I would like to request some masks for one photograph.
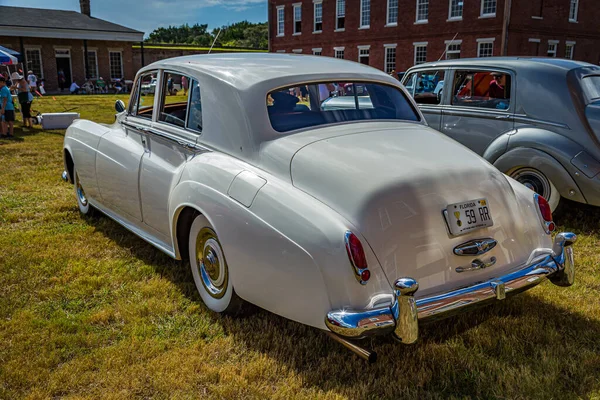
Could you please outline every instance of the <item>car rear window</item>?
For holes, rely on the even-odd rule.
[[[600,76],[590,76],[583,78],[581,82],[584,92],[589,103],[594,102],[600,100]]]
[[[272,127],[279,132],[285,132],[310,127],[335,123],[354,121],[389,120],[419,121],[419,116],[402,91],[395,87],[376,83],[342,81],[344,82],[318,82],[292,86],[270,92],[267,97],[267,108]]]

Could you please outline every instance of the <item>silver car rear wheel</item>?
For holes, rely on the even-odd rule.
[[[532,168],[521,168],[512,172],[509,176],[543,197],[547,200],[551,207],[552,211],[556,209],[560,200],[560,195],[557,189],[552,183],[544,174],[537,170]]]

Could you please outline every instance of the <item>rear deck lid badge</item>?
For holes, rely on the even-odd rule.
[[[497,241],[493,239],[489,238],[483,239],[475,239],[459,245],[455,247],[453,251],[455,255],[464,256],[472,256],[481,255],[486,253],[491,250],[497,245]]]

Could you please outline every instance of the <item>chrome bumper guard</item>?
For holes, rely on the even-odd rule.
[[[473,307],[497,300],[502,300],[507,296],[519,293],[529,289],[547,279],[558,286],[571,286],[574,281],[574,261],[572,244],[576,242],[577,236],[572,233],[559,233],[554,240],[553,252],[513,273],[471,286],[439,295],[418,299],[413,297],[418,288],[418,284],[413,278],[400,278],[395,283],[395,299],[392,305],[373,309],[357,310],[343,309],[329,312],[325,320],[326,326],[334,333],[345,339],[359,339],[377,335],[393,334],[395,338],[406,344],[414,343],[418,338],[418,323],[448,316],[468,310]]]
[[[67,170],[63,171],[61,175],[61,179],[65,182],[69,182],[69,176],[67,171],[65,171]]]

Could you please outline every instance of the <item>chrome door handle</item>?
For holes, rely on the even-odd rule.
[[[459,273],[477,270],[484,269],[488,268],[494,265],[497,261],[496,257],[491,257],[489,262],[484,262],[479,259],[476,259],[472,261],[470,266],[468,267],[457,267],[455,271]]]
[[[504,115],[500,116],[497,116],[496,119],[510,119],[511,117],[511,115]]]

